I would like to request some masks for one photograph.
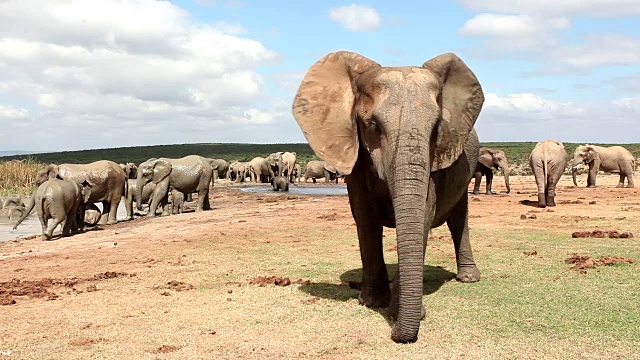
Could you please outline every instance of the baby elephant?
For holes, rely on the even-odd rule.
[[[281,190],[284,191],[289,191],[289,185],[287,177],[281,176],[276,176],[271,179],[271,184],[274,192],[275,191]]]
[[[13,205],[9,205],[11,206],[6,206],[2,208],[0,208],[0,219],[4,219],[13,220],[18,219],[26,212],[26,208],[24,206],[18,205],[19,206]]]
[[[63,237],[82,230],[83,230],[85,213],[84,206],[88,200],[91,193],[91,187],[88,182],[84,181],[82,185],[70,180],[62,180],[57,178],[53,178],[46,181],[38,187],[34,195],[36,211],[42,227],[43,235],[46,240],[51,240],[53,236],[53,232],[59,224],[64,223],[62,233]],[[49,219],[53,222],[49,225]]]
[[[175,189],[171,189],[172,214],[179,214],[183,213],[183,207],[185,200],[185,198],[187,198],[184,193],[180,192]]]

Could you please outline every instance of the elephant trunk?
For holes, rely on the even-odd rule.
[[[392,332],[392,338],[395,342],[404,343],[416,341],[422,315],[423,281],[424,247],[425,232],[432,225],[426,220],[427,206],[427,196],[430,178],[429,149],[428,144],[409,143],[408,137],[401,137],[396,164],[392,166],[391,173],[387,174],[387,178],[392,180],[389,185],[395,213],[397,240],[398,266],[398,284],[399,288],[398,309],[398,316]],[[416,146],[420,149],[416,154]],[[429,135],[423,138],[430,139]]]
[[[510,193],[509,170],[510,172],[508,164],[505,163],[503,167],[502,165],[502,169],[505,183],[506,191],[506,193]]]
[[[574,185],[577,186],[577,183],[576,178],[577,170],[578,166],[573,166],[572,169],[572,177]]]
[[[142,203],[142,196],[144,185],[146,185],[146,180],[143,176],[139,176],[136,181],[136,188],[135,195],[136,207],[138,211],[142,211],[143,210]]]

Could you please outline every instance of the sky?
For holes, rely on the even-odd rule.
[[[486,99],[476,127],[481,141],[540,141],[546,139],[573,142],[640,143],[640,0],[535,0],[365,1],[354,3],[341,1],[223,0],[0,0],[0,147],[0,151],[24,150],[38,152],[162,144],[199,143],[297,143],[306,141],[291,113],[291,103],[307,68],[328,53],[339,50],[354,51],[385,66],[417,66],[442,53],[455,52],[480,79]]]

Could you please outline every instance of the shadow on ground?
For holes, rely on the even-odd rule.
[[[520,202],[519,203],[526,206],[535,207],[537,208],[538,207],[538,203],[537,201],[527,200],[520,200]]]

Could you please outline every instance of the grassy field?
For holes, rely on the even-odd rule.
[[[41,163],[32,160],[22,161],[23,162],[14,161],[0,162],[0,196],[12,194],[26,194],[31,192],[37,171],[43,167]]]

